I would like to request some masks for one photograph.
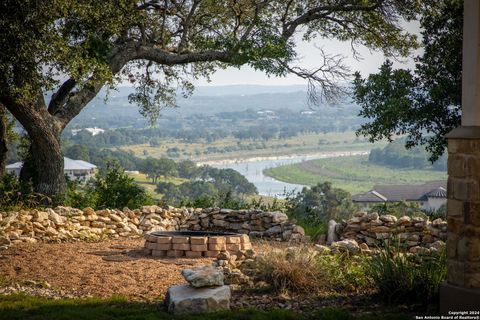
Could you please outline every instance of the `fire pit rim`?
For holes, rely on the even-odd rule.
[[[229,236],[240,236],[243,234],[231,232],[209,231],[195,231],[185,230],[183,231],[177,230],[175,231],[156,231],[149,233],[149,234],[153,236],[164,237],[180,236],[195,237],[208,237]]]

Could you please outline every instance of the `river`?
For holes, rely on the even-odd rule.
[[[365,155],[369,153],[368,151],[340,151],[338,152],[326,152],[314,154],[302,155],[285,156],[252,158],[248,159],[229,160],[204,162],[201,164],[207,164],[217,168],[230,168],[235,170],[243,175],[256,186],[260,195],[282,198],[284,194],[293,191],[299,191],[304,187],[303,185],[287,183],[274,179],[263,174],[263,170],[284,165],[297,163],[309,160],[325,158],[359,155]]]

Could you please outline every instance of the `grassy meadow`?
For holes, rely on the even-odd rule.
[[[311,160],[300,163],[267,169],[264,173],[269,176],[281,181],[306,185],[314,185],[320,182],[330,181],[335,186],[346,190],[352,193],[356,193],[368,191],[376,184],[421,184],[428,181],[437,180],[442,180],[447,178],[446,172],[442,172],[430,170],[402,169],[396,169],[369,163],[368,156],[349,156],[345,157]]]
[[[119,148],[126,151],[131,151],[137,156],[142,158],[149,157],[159,158],[162,157],[178,157],[178,159],[191,159],[197,162],[212,160],[241,159],[256,157],[288,155],[295,154],[303,154],[333,151],[348,151],[352,150],[359,151],[363,150],[368,151],[374,146],[365,140],[357,138],[354,132],[346,132],[342,133],[334,132],[336,133],[314,134],[305,134],[290,138],[283,139],[271,139],[267,141],[239,140],[232,137],[211,142],[206,141],[191,143],[176,139],[169,139],[163,140],[159,146],[152,146],[148,144],[128,145]],[[167,151],[175,148],[179,151],[174,154]]]
[[[154,200],[160,200],[162,196],[160,194],[155,191],[156,187],[156,183],[155,185],[150,179],[149,180],[145,174],[141,173],[137,174],[131,173],[128,175],[133,178],[135,182],[139,184],[141,186],[151,195]],[[176,177],[169,177],[167,178],[161,178],[160,177],[159,182],[170,182],[178,185],[188,180]]]

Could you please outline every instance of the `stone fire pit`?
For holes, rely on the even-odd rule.
[[[215,257],[222,251],[227,251],[233,254],[240,250],[247,250],[252,248],[250,241],[249,236],[245,234],[214,232],[192,231],[157,231],[145,235],[145,243],[144,248],[145,254],[157,257],[184,257],[188,258]]]

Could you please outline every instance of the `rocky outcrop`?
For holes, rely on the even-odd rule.
[[[412,217],[405,216],[398,218],[392,215],[384,215],[380,216],[376,213],[357,212],[352,218],[337,224],[334,224],[336,233],[340,240],[353,239],[359,244],[365,243],[369,248],[381,247],[386,240],[394,240],[399,242],[402,247],[406,247],[412,251],[419,251],[418,247],[437,249],[441,247],[441,243],[445,243],[447,232],[447,222],[441,219],[437,219],[432,221],[419,217]],[[334,231],[329,230],[329,233]]]
[[[109,237],[130,237],[139,236],[154,231],[188,230],[233,232],[237,233],[248,234],[252,237],[265,237],[271,239],[301,241],[305,235],[304,229],[288,221],[288,217],[283,212],[265,212],[258,210],[236,210],[213,208],[181,208],[150,206],[145,206],[140,209],[132,210],[126,208],[122,210],[115,209],[95,210],[88,208],[82,210],[68,207],[60,207],[35,210],[23,210],[16,212],[0,212],[0,246],[5,246],[11,243],[21,242],[50,241],[85,240],[96,240]]]

